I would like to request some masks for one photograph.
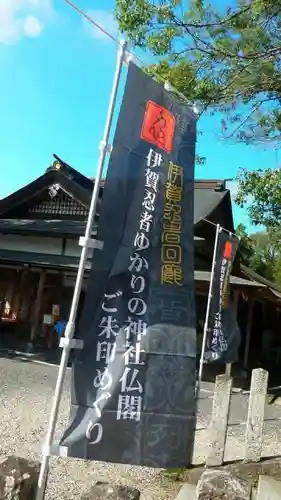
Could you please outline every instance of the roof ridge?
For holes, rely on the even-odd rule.
[[[247,274],[254,279],[259,280],[262,284],[263,282],[266,286],[270,287],[280,293],[281,293],[281,287],[274,282],[271,281],[257,273],[247,266],[243,264],[240,264],[241,270],[245,272],[245,274]]]

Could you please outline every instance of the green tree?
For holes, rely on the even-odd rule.
[[[281,169],[268,169],[264,170],[256,170],[251,171],[241,170],[238,176],[238,190],[235,200],[239,206],[244,207],[248,204],[247,210],[253,224],[258,225],[262,225],[267,228],[276,229],[278,231],[281,225]]]
[[[240,237],[239,254],[240,262],[247,266],[257,273],[271,281],[281,284],[281,231],[272,230],[257,232],[250,235],[247,234],[245,226],[241,223],[236,230],[236,234]]]
[[[236,234],[240,239],[240,241],[238,249],[238,256],[240,263],[249,266],[254,252],[253,242],[247,233],[245,225],[241,223],[237,227],[235,232]]]
[[[202,0],[190,0],[188,8],[183,7],[186,3],[182,0],[116,0],[116,15],[121,31],[126,34],[134,46],[143,48],[156,56],[157,63],[147,68],[161,81],[167,80],[191,101],[200,102],[204,110],[208,108],[213,112],[217,110],[223,112],[222,129],[226,137],[235,137],[245,142],[278,140],[281,132],[281,111],[280,107],[281,91],[281,0],[236,0],[235,4],[227,0],[223,7],[216,8],[212,2],[206,3]]]
[[[251,235],[250,237],[253,243],[253,254],[250,260],[250,267],[257,273],[271,281],[275,281],[275,264],[279,257],[279,255],[276,251],[275,240],[272,241],[272,235],[266,232],[259,232]]]

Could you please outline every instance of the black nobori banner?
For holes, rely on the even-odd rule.
[[[75,336],[84,340],[84,348],[77,353],[72,372],[71,421],[61,441],[68,449],[68,455],[80,458],[164,468],[186,466],[190,459],[193,446],[195,421],[196,335],[195,327],[193,221],[194,167],[196,118],[190,108],[174,101],[170,93],[130,62],[125,91],[118,121],[103,194],[97,238],[105,243],[103,250],[95,252],[81,321]]]
[[[235,235],[224,230],[220,226],[217,238],[217,246],[215,250],[215,263],[213,280],[210,286],[211,300],[207,328],[207,335],[204,359],[208,362],[220,360],[226,362],[233,362],[237,361],[238,351],[240,340],[240,334],[236,319],[236,314],[231,303],[230,290],[230,277],[233,264],[239,244],[239,240]]]

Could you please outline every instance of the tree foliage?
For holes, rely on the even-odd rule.
[[[275,229],[278,231],[281,225],[281,169],[267,169],[265,170],[256,170],[251,171],[241,170],[238,176],[238,191],[235,200],[239,206],[243,207],[249,202],[249,206],[247,209],[252,223],[256,225],[262,225],[268,228]]]
[[[267,279],[281,285],[281,231],[274,230],[270,229],[269,231],[254,233],[250,235],[247,234],[245,226],[243,224],[239,224],[236,230],[236,234],[240,237],[239,254],[240,262]]]
[[[117,0],[116,15],[121,31],[126,34],[134,46],[143,48],[157,57],[157,63],[148,69],[161,81],[167,80],[191,101],[201,103],[202,109],[221,110],[224,114],[222,125],[225,137],[235,137],[245,142],[276,141],[281,135],[281,111],[280,107],[281,91],[281,0],[236,0],[236,3],[225,0],[223,7],[216,8],[213,1],[193,0],[186,2],[182,0]],[[188,8],[183,7],[188,4]]]
[[[238,256],[240,263],[249,266],[254,253],[253,244],[252,240],[250,238],[247,233],[246,228],[244,224],[239,224],[236,229],[235,234],[239,237],[240,241],[238,249]]]

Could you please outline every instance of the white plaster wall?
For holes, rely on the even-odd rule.
[[[0,249],[4,250],[8,250],[40,253],[58,255],[62,254],[62,238],[41,237],[33,236],[11,235],[0,235]]]

